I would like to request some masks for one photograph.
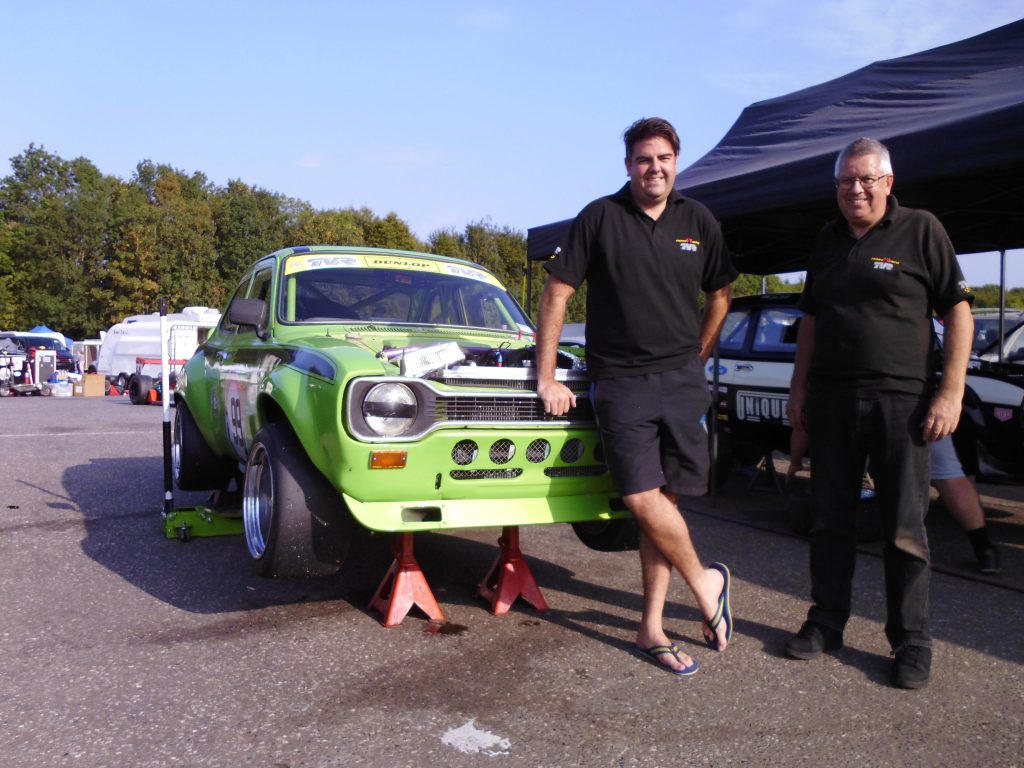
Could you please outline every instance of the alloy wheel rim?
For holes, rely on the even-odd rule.
[[[243,496],[243,519],[246,542],[250,555],[255,559],[261,558],[266,552],[271,524],[274,497],[273,480],[268,453],[262,444],[255,443],[245,473]]]

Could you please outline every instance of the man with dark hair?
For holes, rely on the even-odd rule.
[[[717,222],[704,206],[674,190],[679,140],[671,124],[659,118],[637,120],[624,134],[628,183],[615,194],[593,201],[575,218],[563,246],[545,266],[549,275],[541,300],[538,347],[538,391],[547,413],[557,418],[575,406],[575,395],[555,379],[556,352],[567,301],[583,281],[587,281],[586,356],[591,383],[591,400],[601,433],[607,463],[624,502],[639,524],[644,603],[642,621],[635,640],[637,650],[678,675],[693,674],[698,664],[668,639],[662,624],[672,567],[678,570],[692,591],[704,621],[702,633],[711,648],[724,652],[732,633],[729,568],[720,563],[702,566],[676,503],[679,495],[705,494],[709,462],[704,418],[710,401],[702,367],[716,342],[729,307],[730,285],[736,277]],[[697,300],[702,290],[706,299],[703,317]]]
[[[850,615],[852,583],[856,555],[855,518],[865,460],[869,458],[883,524],[887,615],[885,631],[895,656],[890,682],[901,688],[920,688],[928,682],[931,664],[929,621],[930,558],[924,523],[929,501],[930,443],[949,435],[958,423],[973,329],[969,294],[949,238],[939,221],[930,213],[900,207],[891,194],[894,176],[888,150],[875,139],[861,138],[842,149],[835,163],[836,200],[843,216],[823,228],[812,251],[800,307],[803,311],[787,413],[794,428],[808,430],[813,463],[811,478],[812,523],[810,553],[812,604],[802,629],[785,645],[788,657],[805,660],[842,647],[843,632]],[[931,318],[936,312],[945,324],[941,381],[936,387]]]

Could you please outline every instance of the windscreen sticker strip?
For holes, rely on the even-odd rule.
[[[501,288],[501,284],[495,277],[484,271],[470,266],[394,255],[344,254],[303,254],[289,257],[285,265],[285,275],[291,275],[311,270],[354,268],[389,269],[416,272],[432,272],[471,279]]]

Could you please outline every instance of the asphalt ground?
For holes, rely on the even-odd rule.
[[[726,654],[705,648],[692,598],[676,578],[668,613],[668,631],[702,666],[691,678],[676,678],[629,651],[641,605],[636,553],[596,553],[583,548],[567,525],[524,528],[520,543],[551,610],[541,613],[521,601],[500,617],[473,593],[495,558],[498,529],[418,536],[417,557],[449,622],[440,633],[415,610],[398,627],[384,628],[366,607],[387,562],[308,582],[264,580],[250,574],[241,536],[173,541],[163,537],[161,408],[129,405],[126,398],[20,398],[0,399],[0,766],[257,766],[261,768],[340,766],[1019,766],[1024,764],[1024,507],[1019,487],[982,486],[989,522],[1004,555],[1004,574],[985,579],[972,572],[970,546],[939,507],[928,518],[936,562],[932,593],[935,659],[931,684],[918,692],[888,687],[889,651],[884,635],[882,567],[875,544],[867,541],[857,563],[854,610],[843,650],[807,663],[786,660],[781,647],[805,616],[808,596],[806,540],[789,532],[782,496],[736,473],[715,498],[696,499],[686,515],[702,558],[730,564],[735,633]],[[175,497],[181,507],[204,501],[193,494]]]

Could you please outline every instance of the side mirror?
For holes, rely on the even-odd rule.
[[[258,338],[265,340],[269,336],[267,325],[268,306],[266,301],[259,299],[236,298],[230,304],[228,310],[228,321],[232,324],[254,328]]]

